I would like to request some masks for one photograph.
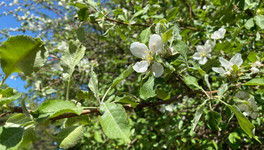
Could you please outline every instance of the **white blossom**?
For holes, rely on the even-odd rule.
[[[203,64],[202,65],[206,63],[208,59],[207,58],[211,59],[211,54],[210,54],[214,45],[211,44],[213,43],[209,40],[207,40],[205,44],[206,45],[201,46],[203,45],[198,45],[196,48],[198,52],[197,52],[193,55],[193,59],[198,60],[199,60],[199,64]]]
[[[233,66],[236,65],[238,67],[240,67],[243,62],[242,57],[241,59],[241,54],[237,54],[231,58],[230,61],[228,61],[225,59],[221,57],[219,59],[220,62],[222,67],[213,67],[212,70],[218,73],[222,74],[226,76],[230,76],[233,70]],[[225,68],[222,68],[223,67]]]
[[[260,61],[256,61],[252,64],[252,68],[250,69],[251,73],[255,74],[259,72],[261,70],[257,69],[260,68],[262,65]]]
[[[176,108],[176,106],[175,105],[171,103],[171,104],[165,106],[165,110],[171,112],[173,112]]]
[[[262,65],[260,61],[257,61],[253,63],[252,67],[260,68]]]
[[[221,28],[217,31],[214,32],[211,36],[212,39],[216,40],[223,39],[225,35],[226,31],[223,27]]]
[[[246,116],[249,116],[254,119],[256,119],[256,118],[258,115],[258,107],[255,101],[254,97],[250,97],[247,101],[241,102],[243,103],[238,104],[238,108],[242,111],[244,112],[242,113]]]
[[[259,69],[255,67],[253,67],[250,69],[251,73],[255,74],[259,72]]]
[[[149,50],[148,48],[145,44],[137,42],[132,43],[130,47],[130,50],[133,55],[137,57],[142,59],[142,61],[136,63],[133,67],[134,70],[139,73],[145,73],[152,62],[152,70],[153,74],[155,77],[159,77],[163,74],[164,70],[163,66],[159,63],[153,60],[154,59],[153,56],[154,56],[161,52],[163,47],[163,43],[161,38],[159,35],[155,34],[152,34],[149,41]]]

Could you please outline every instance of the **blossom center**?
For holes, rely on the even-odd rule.
[[[206,51],[202,50],[200,54],[200,57],[205,57],[206,55]]]
[[[153,58],[151,50],[149,53],[146,51],[143,52],[147,55],[141,59],[143,60],[147,60],[146,61],[150,62],[154,59]]]

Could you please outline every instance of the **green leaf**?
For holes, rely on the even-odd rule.
[[[90,79],[88,85],[88,86],[90,89],[94,94],[94,95],[98,101],[100,100],[98,90],[98,81],[96,73],[93,71],[93,67],[92,66],[91,71]]]
[[[29,145],[28,144],[35,142],[34,141],[40,140],[40,137],[37,137],[37,135],[35,129],[32,127],[28,128],[24,131],[23,139],[21,143],[19,148],[25,148]]]
[[[252,18],[248,20],[245,24],[245,28],[249,30],[253,27],[254,27],[255,23],[254,25],[254,19]]]
[[[150,6],[148,3],[143,9],[136,12],[133,17],[134,18],[144,14],[147,13],[148,9],[149,11]]]
[[[18,127],[25,126],[23,125],[29,122],[32,121],[32,120],[28,118],[22,113],[18,114],[16,114],[8,118],[8,119],[5,123],[4,127],[8,128],[9,127]]]
[[[254,52],[250,52],[248,56],[247,57],[250,61],[254,63],[254,62],[258,60],[258,55],[257,57],[258,53]]]
[[[130,138],[130,129],[127,118],[127,114],[126,114],[125,110],[122,105],[113,103],[104,103],[100,105],[100,110],[103,115],[98,117],[103,130],[107,137],[111,139],[115,139],[119,138],[124,140],[127,143],[131,142],[130,141],[129,136]]]
[[[137,108],[135,107],[139,104],[138,103],[134,101],[131,97],[127,96],[123,96],[125,97],[116,97],[114,102],[116,103],[117,102],[122,103],[131,104],[133,108]]]
[[[144,83],[140,89],[140,97],[143,99],[148,99],[148,98],[156,96],[155,85],[155,80],[154,76],[150,76],[148,80]]]
[[[259,16],[255,16],[254,19],[258,27],[259,26],[263,31],[264,27],[264,15],[257,15]]]
[[[140,38],[142,42],[142,43],[146,43],[150,40],[149,39],[151,32],[150,28],[151,27],[147,28],[141,32],[140,37]]]
[[[170,8],[167,12],[167,14],[168,14],[166,18],[168,21],[174,19],[176,17],[177,11],[176,7],[174,7]]]
[[[1,67],[6,76],[6,77],[15,72],[22,72],[26,75],[30,75],[33,72],[35,72],[39,70],[45,63],[46,62],[48,53],[42,42],[40,38],[36,38],[36,39],[29,36],[19,35],[8,38],[8,40],[4,42],[0,45],[0,49]]]
[[[65,125],[67,127],[82,124],[80,125],[85,125],[89,124],[90,120],[89,122],[89,117],[86,115],[79,115],[81,116],[70,117],[72,118],[67,118],[67,122],[66,120]]]
[[[21,143],[24,130],[23,128],[10,128],[0,127],[0,149],[3,150],[11,148],[15,148],[16,147]]]
[[[257,85],[264,86],[264,78],[255,78],[243,84],[246,85],[254,85],[252,86]]]
[[[72,126],[61,130],[58,134],[55,139],[59,143],[59,147],[64,149],[68,149],[76,145],[82,138],[83,134],[83,130],[82,126]]]
[[[211,89],[211,86],[209,80],[209,76],[210,75],[206,74],[204,75],[204,79],[206,83],[208,88]]]
[[[63,53],[63,55],[60,62],[61,66],[65,72],[69,74],[69,79],[67,80],[71,79],[72,74],[74,71],[75,66],[78,64],[83,57],[85,53],[86,48],[78,41],[79,40],[75,41],[71,40],[69,43],[69,48],[65,49]]]
[[[111,86],[113,88],[115,86],[124,79],[128,77],[130,74],[134,72],[134,70],[132,66],[134,65],[130,65],[127,69],[122,72],[117,78],[115,78]]]
[[[170,39],[171,39],[173,35],[172,36],[173,30],[173,28],[171,28],[164,33],[162,35],[163,42],[165,43]]]
[[[86,21],[87,20],[89,16],[88,9],[86,8],[82,8],[78,11],[77,15],[78,13],[78,17],[80,21]],[[81,40],[80,39],[80,41],[81,41]]]
[[[0,97],[1,95],[0,102],[0,106],[4,105],[2,104],[10,103],[20,98],[22,94],[20,93],[13,93],[13,89],[9,88],[8,88],[4,90],[0,90]],[[8,94],[7,93],[7,92],[12,92]]]
[[[187,75],[187,76],[184,77],[183,80],[190,88],[195,89],[202,89],[201,85],[200,87],[197,80],[195,77]]]
[[[222,84],[220,88],[219,88],[217,92],[220,100],[221,99],[222,99],[223,96],[225,92],[226,92],[228,88],[228,84],[226,83],[227,84]]]
[[[164,100],[166,100],[170,98],[170,94],[163,90],[159,89],[157,91],[157,98]]]
[[[69,5],[80,8],[88,8],[88,6],[86,4],[78,2],[73,2],[75,3],[71,2],[73,3],[69,3]]]
[[[255,127],[241,112],[237,106],[233,105],[228,105],[227,103],[228,108],[234,113],[238,121],[240,126],[245,132],[246,133],[251,137],[254,137],[255,135],[255,130],[254,132]]]
[[[207,124],[210,129],[219,131],[221,129],[218,127],[222,118],[221,116],[218,112],[214,111],[210,111],[207,115]]]
[[[151,6],[148,14],[149,16],[153,15],[161,8],[160,5],[155,4]]]
[[[194,131],[203,113],[203,109],[205,108],[205,105],[208,100],[206,100],[197,108],[194,119],[192,121],[192,127],[191,131]]]
[[[230,42],[224,42],[222,43],[217,43],[215,46],[214,51],[217,51],[215,52],[223,50],[226,52],[228,52],[232,50],[232,46]]]
[[[183,42],[184,41],[176,40],[176,42],[173,47],[174,49],[175,50],[181,54],[185,59],[187,58],[187,54],[189,50],[189,47]]]
[[[243,10],[251,9],[257,6],[258,4],[258,2],[254,2],[254,0],[252,3],[252,0],[244,0],[244,6]]]
[[[95,131],[94,134],[94,139],[97,141],[95,142],[103,143],[102,135],[100,131]]]
[[[37,118],[53,118],[65,113],[73,113],[79,115],[82,113],[83,108],[79,107],[76,106],[74,102],[70,101],[60,100],[51,100],[44,102],[38,107],[36,111],[39,113],[39,117]]]
[[[78,28],[76,32],[78,40],[82,42],[84,41],[86,37],[85,38],[86,33],[85,35],[85,29],[83,27],[79,27],[81,28]]]

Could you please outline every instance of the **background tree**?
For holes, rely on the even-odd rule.
[[[78,149],[112,149],[116,148],[141,149],[241,149],[245,148],[258,149],[263,148],[263,87],[264,83],[263,72],[263,38],[264,20],[263,1],[231,1],[227,0],[181,1],[156,0],[144,1],[139,0],[105,1],[82,0],[74,1],[17,1],[10,3],[3,1],[0,7],[5,10],[0,15],[13,15],[21,24],[20,28],[7,28],[0,31],[0,39],[9,38],[0,45],[1,67],[4,72],[2,81],[13,72],[20,72],[19,76],[27,82],[28,91],[21,94],[2,84],[0,104],[2,108],[0,135],[0,147],[4,149],[15,148],[26,149],[30,143],[40,143],[40,139],[45,139],[51,147],[42,147],[48,149],[54,147]],[[142,73],[134,72],[133,66],[140,60],[132,54],[132,43],[136,42],[148,45],[152,34],[160,35],[163,43],[162,50],[159,54],[147,55],[150,62],[162,64],[164,71],[160,77],[154,77],[150,66],[146,72]],[[15,31],[28,32],[41,39],[23,36],[9,37]],[[31,144],[32,148],[39,148],[37,144]],[[43,133],[51,138],[44,138]]]

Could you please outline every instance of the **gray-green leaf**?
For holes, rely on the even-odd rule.
[[[36,38],[36,39],[29,36],[19,35],[8,38],[8,40],[4,42],[0,45],[0,49],[1,67],[6,76],[8,76],[13,73],[16,72],[22,72],[26,75],[30,75],[31,73],[40,69],[44,64],[46,62],[48,53],[42,42],[40,38]]]
[[[59,143],[59,147],[65,149],[67,149],[74,146],[75,145],[81,140],[83,135],[83,131],[82,126],[72,126],[61,130],[58,134],[55,139]]]
[[[24,130],[23,128],[17,128],[13,127],[11,128],[0,127],[0,148],[1,150],[5,150],[11,148],[13,148],[19,145],[19,144],[22,140],[22,138]]]
[[[127,118],[127,115],[123,106],[119,104],[111,103],[109,103],[107,102],[100,105],[100,111],[101,111],[103,115],[98,117],[101,125],[104,132],[108,138],[115,139],[119,138],[124,140],[125,142],[129,143],[130,141],[129,136],[130,138],[130,129]]]
[[[148,80],[144,83],[140,89],[140,97],[143,99],[148,99],[148,98],[156,96],[155,80],[154,76],[150,76]]]
[[[264,15],[257,15],[259,16],[255,16],[254,19],[257,25],[258,26],[262,29],[264,29]]]
[[[255,136],[255,130],[254,132],[255,127],[241,112],[237,106],[233,105],[227,105],[230,110],[234,113],[238,121],[240,126],[245,132],[246,133],[250,136],[253,137]]]
[[[77,107],[74,102],[70,101],[60,100],[51,100],[44,102],[36,109],[39,114],[39,118],[43,118],[41,117],[48,118],[53,118],[65,113],[73,113],[79,115],[82,113],[83,108],[81,107]]]
[[[143,43],[147,43],[149,39],[151,32],[150,27],[147,28],[141,32],[140,37],[140,38]]]
[[[264,86],[264,78],[255,78],[245,83],[244,85],[257,85]]]
[[[194,119],[192,121],[192,127],[191,131],[195,131],[194,130],[196,127],[203,113],[203,109],[205,108],[205,103],[206,105],[207,100],[205,101],[197,108]]]
[[[98,81],[96,73],[92,70],[94,69],[92,67],[91,72],[90,79],[88,85],[88,86],[90,89],[94,94],[94,95],[98,101],[100,100],[98,90]]]
[[[118,84],[120,82],[127,77],[132,73],[134,72],[134,68],[133,70],[132,65],[131,65],[125,70],[115,79],[114,80],[111,86],[112,88]]]
[[[221,98],[222,100],[223,94],[227,91],[228,87],[228,84],[226,83],[224,84],[222,84],[218,90],[217,92],[220,100]]]
[[[195,89],[202,89],[201,85],[200,87],[197,80],[195,77],[191,76],[187,75],[189,76],[185,76],[183,80],[190,88]]]
[[[64,72],[68,73],[69,74],[69,78],[71,78],[72,74],[74,71],[75,66],[78,64],[83,57],[85,53],[86,48],[78,41],[79,40],[75,41],[71,40],[69,43],[69,48],[65,49],[65,52],[64,50],[63,55],[60,62],[61,66],[64,70]]]

